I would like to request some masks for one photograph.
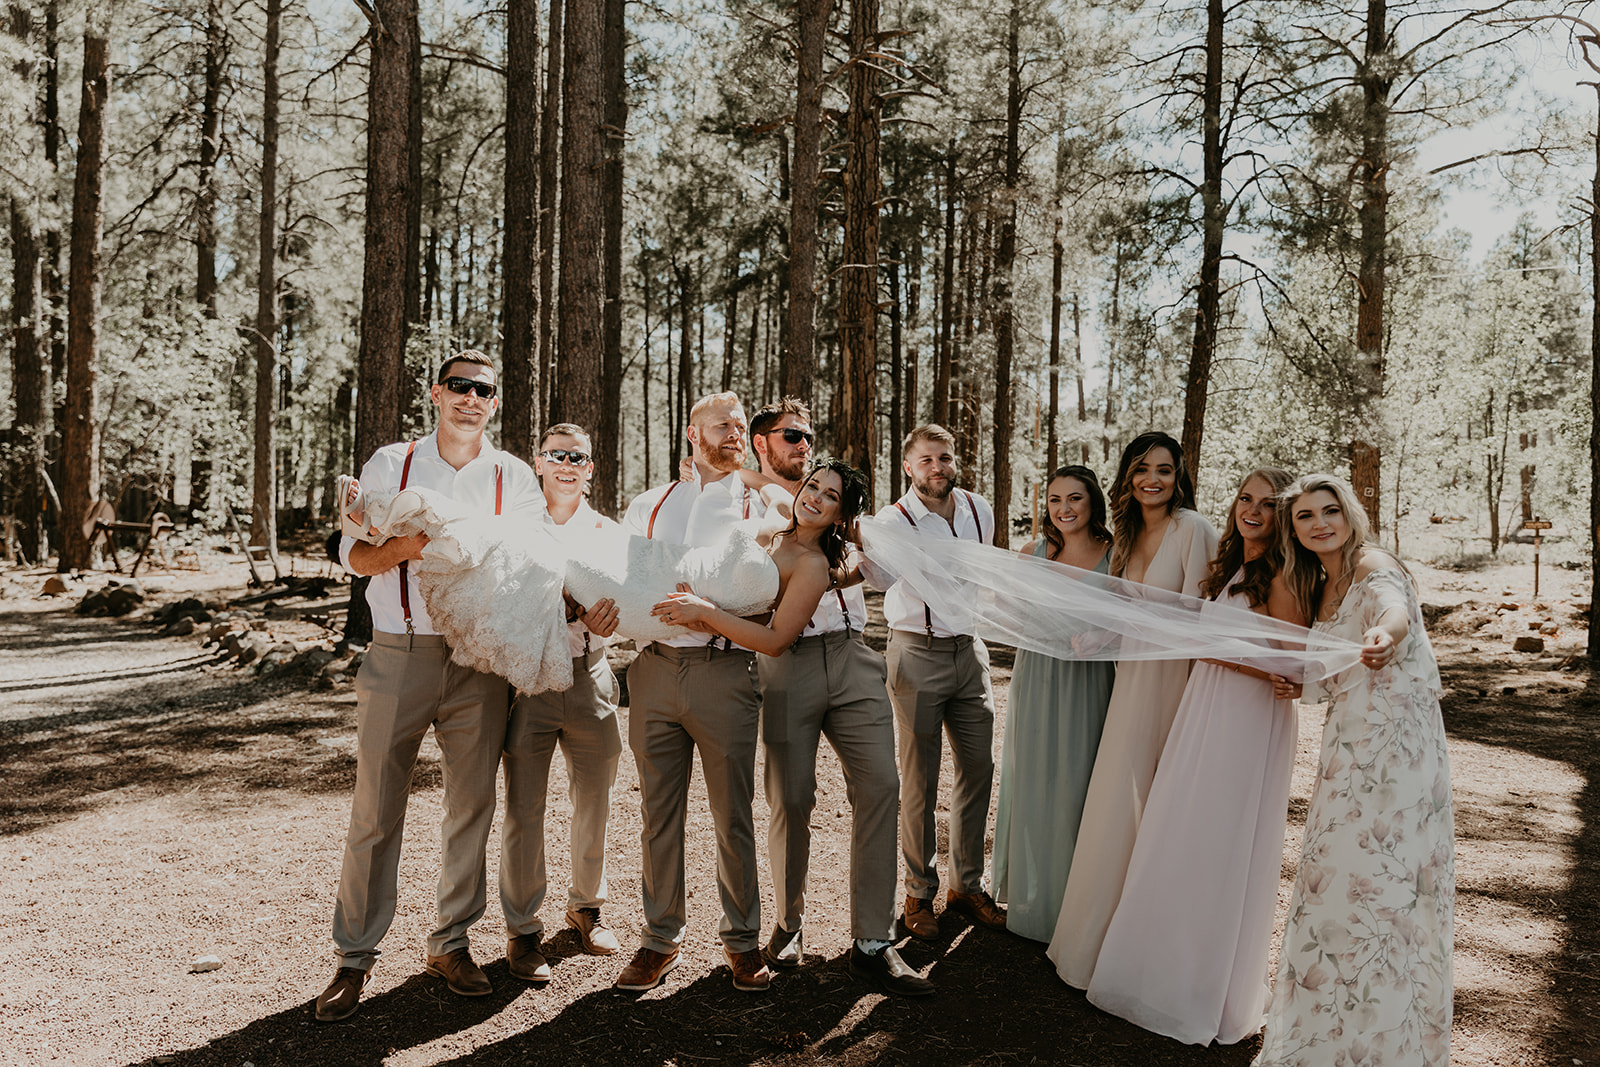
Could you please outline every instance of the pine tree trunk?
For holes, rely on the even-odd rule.
[[[85,30],[69,267],[65,422],[62,430],[63,468],[60,570],[81,569],[90,566],[90,543],[81,525],[85,513],[101,496],[97,411],[97,372],[101,295],[101,244],[103,229],[103,204],[104,123],[108,90],[108,32],[104,14],[91,13]]]
[[[781,363],[784,394],[810,400],[813,388],[817,294],[817,255],[819,204],[818,182],[823,122],[821,101],[825,39],[832,9],[832,0],[798,0],[798,55],[793,153],[790,169],[790,197],[787,331]]]
[[[263,97],[262,150],[258,259],[258,302],[255,332],[256,366],[254,427],[252,545],[265,548],[276,572],[275,384],[277,365],[276,187],[279,128],[279,75],[280,31],[282,0],[266,0]]]
[[[604,77],[602,49],[604,41],[603,0],[568,0],[564,31],[559,308],[560,384],[556,417],[592,429],[598,425],[601,409],[601,354],[603,318],[603,217],[601,172],[603,159]]]
[[[1202,251],[1191,352],[1186,379],[1185,412],[1181,443],[1190,478],[1198,485],[1199,463],[1212,362],[1217,341],[1220,306],[1220,271],[1225,221],[1222,189],[1223,153],[1221,115],[1224,14],[1223,0],[1207,0],[1208,24],[1205,53],[1206,65],[1202,94],[1202,132],[1203,178],[1201,187],[1202,221]]]
[[[1591,249],[1591,432],[1589,446],[1591,478],[1590,501],[1591,583],[1587,653],[1591,659],[1600,658],[1600,106],[1598,106],[1594,140],[1595,170],[1591,186],[1591,203],[1589,222]],[[1600,105],[1600,87],[1597,87],[1597,105]]]
[[[621,506],[620,460],[622,453],[620,412],[623,375],[622,342],[623,316],[622,292],[625,138],[627,121],[625,31],[625,0],[605,0],[603,36],[603,151],[601,191],[604,230],[602,256],[604,294],[599,408],[592,504],[604,514],[616,514]]]
[[[11,199],[10,233],[13,265],[11,310],[12,366],[16,460],[12,470],[10,507],[18,522],[18,537],[24,556],[33,563],[42,563],[46,554],[42,506],[46,432],[47,358],[42,327],[43,303],[40,236],[34,212],[17,197]],[[13,14],[22,9],[12,6]]]
[[[540,115],[539,235],[538,284],[538,377],[543,393],[542,403],[537,405],[545,423],[555,423],[554,409],[556,405],[554,382],[557,359],[554,325],[558,301],[555,285],[555,261],[560,161],[559,148],[563,69],[565,3],[561,0],[550,0],[549,23],[547,41],[544,100]]]
[[[1022,105],[1019,50],[1020,14],[1017,0],[1012,0],[1008,17],[1008,101],[1005,149],[1004,198],[992,286],[996,360],[993,440],[994,464],[993,505],[996,517],[993,543],[999,548],[1009,548],[1012,485],[1011,442],[1014,426],[1012,387],[1012,364],[1014,352],[1014,299],[1012,274],[1016,256],[1016,202],[1020,172],[1019,136]]]
[[[878,73],[874,53],[878,44],[879,0],[851,0],[849,36],[850,54],[848,123],[850,150],[844,176],[845,210],[839,316],[841,351],[842,404],[834,419],[835,443],[842,460],[867,473],[869,511],[873,501],[876,413],[876,383],[881,123],[881,101],[877,89]]]
[[[500,446],[523,459],[530,461],[540,429],[541,386],[535,341],[537,299],[535,289],[538,224],[538,111],[540,52],[538,0],[508,0],[507,19],[504,201],[506,210],[504,270],[505,298],[503,304],[505,323],[502,356]]]
[[[358,360],[357,407],[354,451],[358,465],[382,446],[401,438],[402,414],[413,391],[404,370],[408,216],[410,201],[410,109],[414,31],[417,23],[417,0],[376,0],[387,33],[370,32],[371,56],[368,97],[367,185],[360,346]]]
[[[958,233],[956,224],[957,158],[953,139],[946,147],[946,172],[944,185],[945,215],[943,234],[943,265],[940,302],[940,327],[931,405],[931,421],[947,428],[952,426],[951,394],[956,356],[954,345],[956,252]]]
[[[1358,211],[1359,235],[1358,305],[1355,337],[1358,363],[1356,402],[1357,425],[1371,426],[1384,390],[1384,306],[1386,293],[1388,138],[1389,95],[1394,81],[1389,62],[1392,43],[1386,22],[1387,0],[1369,0],[1367,7],[1366,46],[1357,81],[1363,93],[1361,114],[1362,156],[1356,169],[1361,201]],[[1374,534],[1379,530],[1380,446],[1363,434],[1350,442],[1352,485],[1364,507]]]
[[[1052,245],[1051,314],[1048,365],[1047,461],[1045,475],[1046,481],[1060,465],[1058,427],[1060,380],[1060,354],[1064,249],[1060,231],[1060,202],[1058,197],[1055,211],[1056,219],[1053,232]]]
[[[215,174],[219,154],[221,114],[220,103],[227,52],[225,27],[218,0],[208,0],[206,11],[204,72],[197,198],[197,269],[196,300],[204,307],[207,318],[216,318],[218,282],[216,272],[217,234],[216,230],[217,200]]]

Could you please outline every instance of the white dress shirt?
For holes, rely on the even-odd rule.
[[[747,487],[736,472],[712,482],[674,482],[648,490],[633,500],[623,520],[623,528],[630,534],[699,547],[717,543],[718,537],[725,537],[729,526],[744,519],[764,517],[766,509],[760,493]],[[684,635],[661,643],[675,647],[693,648],[724,641],[720,636],[687,630]]]
[[[544,500],[531,466],[516,457],[493,447],[485,437],[479,454],[458,471],[440,456],[436,432],[417,441],[405,487],[430,489],[487,514],[495,514],[497,470],[501,481],[501,514],[532,517],[544,514]],[[366,593],[375,631],[396,634],[407,633],[400,591],[400,569],[399,565],[372,577]],[[399,442],[379,448],[361,469],[360,480],[362,487],[398,493],[409,443]],[[409,599],[413,633],[436,634],[419,588],[415,565],[408,569]],[[340,559],[348,572],[354,539],[346,535],[341,541]]]
[[[995,520],[991,507],[981,496],[956,487],[951,491],[955,503],[954,526],[928,509],[914,489],[907,492],[900,500],[881,509],[876,517],[912,526],[921,536],[968,539],[992,545]],[[925,602],[910,592],[905,583],[896,581],[887,589],[884,601],[884,612],[888,628],[921,634],[930,632],[937,637],[959,636],[937,613],[932,613]]]
[[[541,520],[559,531],[559,539],[577,546],[582,546],[585,537],[595,530],[613,530],[619,528],[619,524],[593,510],[586,500],[580,500],[576,510],[565,523],[557,523],[547,510]],[[588,650],[604,648],[611,639],[592,634],[582,619],[578,618],[568,623],[569,647],[573,659],[584,656]],[[582,605],[586,609],[593,605]]]

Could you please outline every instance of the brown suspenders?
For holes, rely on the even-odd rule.
[[[981,521],[975,505],[975,500],[968,490],[960,490],[967,499],[969,508],[972,512],[980,543],[982,542],[982,534]],[[931,610],[925,601],[924,603],[926,636],[932,637],[933,633],[932,629]],[[894,505],[902,514],[913,529],[916,529],[916,523],[908,510],[897,500]],[[839,600],[843,608],[842,593]],[[952,524],[952,532],[954,535],[954,528]]]

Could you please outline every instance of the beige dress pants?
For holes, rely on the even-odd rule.
[[[765,747],[765,789],[770,811],[768,851],[777,902],[778,924],[788,931],[801,928],[805,907],[811,836],[810,818],[816,804],[816,761],[820,738],[826,736],[841,762],[852,812],[850,887],[852,938],[893,941],[897,879],[896,826],[899,801],[899,780],[895,762],[893,710],[886,691],[886,661],[866,645],[859,633],[842,630],[799,639],[789,651],[778,657],[758,656],[763,701],[761,734]]]
[[[572,879],[567,901],[570,908],[599,907],[608,900],[605,854],[609,810],[622,746],[616,712],[617,683],[602,649],[595,649],[573,660],[573,684],[568,690],[517,696],[513,701],[503,751],[506,786],[499,889],[509,936],[543,932],[539,911],[546,894],[545,821],[550,766],[558,743],[566,758],[571,808],[570,839]]]
[[[370,969],[396,910],[398,867],[406,808],[418,749],[430,725],[442,752],[444,787],[441,870],[438,885],[438,923],[426,942],[429,955],[441,955],[469,945],[467,930],[484,912],[486,901],[486,846],[495,804],[495,777],[506,726],[509,687],[503,679],[451,663],[442,636],[376,633],[357,676],[357,777],[332,928],[341,966]]]
[[[728,951],[737,953],[760,947],[760,901],[752,811],[760,697],[752,652],[669,647],[655,642],[642,651],[629,668],[629,742],[639,770],[642,814],[642,894],[645,919],[641,946],[661,953],[673,952],[682,942],[687,921],[684,848],[686,809],[694,752],[698,746],[717,838],[717,880],[723,912],[718,931]]]
[[[888,682],[897,720],[901,777],[900,832],[908,896],[932,900],[939,888],[935,816],[941,759],[941,730],[949,736],[955,772],[949,821],[950,889],[969,894],[983,889],[986,828],[994,775],[994,712],[987,648],[979,638],[963,636],[946,639],[891,629],[887,650]]]

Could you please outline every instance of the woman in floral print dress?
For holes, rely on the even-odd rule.
[[[1330,700],[1305,835],[1261,1051],[1253,1067],[1395,1067],[1448,1065],[1452,1007],[1453,815],[1438,671],[1411,579],[1395,558],[1368,540],[1366,517],[1347,483],[1328,475],[1310,475],[1294,483],[1281,497],[1278,515],[1287,539],[1285,577],[1315,628],[1363,642],[1362,664],[1324,681],[1305,698]]]

